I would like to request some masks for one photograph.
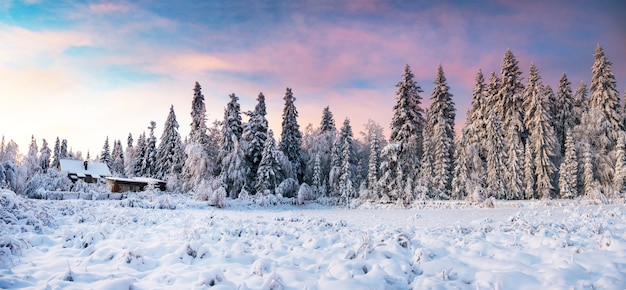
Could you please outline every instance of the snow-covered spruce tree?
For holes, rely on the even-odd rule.
[[[572,116],[574,120],[575,125],[580,125],[583,113],[587,112],[589,105],[587,96],[588,94],[587,87],[583,80],[581,81],[577,89],[574,94],[574,107],[572,112]]]
[[[508,141],[508,158],[507,163],[508,169],[505,173],[508,190],[507,200],[516,200],[524,198],[524,175],[523,177],[524,169],[524,148],[519,138],[514,134],[508,134],[510,139]],[[514,131],[514,126],[509,129]]]
[[[54,147],[53,152],[53,156],[52,161],[51,168],[57,168],[59,167],[61,156],[60,158],[61,152],[60,140],[58,136],[57,136]]]
[[[335,125],[335,121],[329,107],[325,107],[323,111],[319,128],[314,129],[312,125],[307,126],[306,134],[303,139],[303,149],[309,157],[306,160],[306,165],[305,182],[312,184],[312,178],[316,160],[315,159],[317,155],[320,159],[321,182],[325,184],[329,176],[331,168],[331,158],[333,145],[337,137],[337,130]],[[326,192],[326,187],[323,192]]]
[[[491,71],[489,78],[489,83],[486,90],[486,101],[487,105],[485,107],[489,109],[489,112],[493,112],[498,113],[494,110],[499,106],[500,100],[498,95],[502,85],[502,81],[494,71]],[[489,117],[484,117],[487,118]]]
[[[231,198],[238,198],[239,194],[244,188],[246,185],[247,179],[249,175],[249,167],[247,163],[241,141],[234,139],[232,150],[227,155],[226,153],[221,161],[221,171],[219,176],[223,183],[227,192],[227,196]]]
[[[312,188],[316,197],[321,195],[322,192],[325,192],[323,188],[324,186],[325,188],[325,182],[323,182],[324,178],[322,175],[321,161],[320,157],[317,153],[314,158],[313,172],[312,181]]]
[[[123,176],[124,174],[124,152],[120,140],[117,140],[113,142],[113,148],[111,152],[112,163],[111,164],[111,173],[115,175],[116,176]]]
[[[486,156],[485,143],[487,142],[486,133],[486,117],[487,119],[489,109],[487,101],[487,90],[482,71],[479,70],[476,77],[476,83],[473,89],[471,105],[467,113],[465,128],[465,136],[467,144],[470,144],[479,150],[482,160],[486,160]]]
[[[67,159],[68,157],[68,146],[66,138],[61,140],[60,155],[60,159]]]
[[[433,180],[433,174],[434,152],[432,142],[432,137],[434,130],[432,126],[433,122],[430,121],[432,117],[429,110],[425,110],[425,120],[423,129],[422,134],[422,143],[423,153],[420,165],[420,182],[423,187],[425,187],[429,194],[429,198],[434,198],[434,191],[430,190],[432,186]]]
[[[245,148],[241,144],[243,130],[242,125],[240,109],[237,96],[234,93],[229,95],[230,99],[224,111],[224,117],[222,129],[222,142],[219,156],[220,166],[220,177],[224,184],[226,190],[229,197],[233,198],[237,198],[239,193],[246,184],[249,172],[249,167],[245,158]]]
[[[4,152],[4,159],[3,161],[9,162],[15,164],[19,164],[18,160],[19,158],[19,147],[15,141],[14,140],[10,140],[6,146]]]
[[[124,152],[124,175],[127,177],[134,177],[135,172],[134,168],[136,155],[135,157],[135,150],[133,146],[134,141],[131,133],[130,132],[127,138],[127,146]]]
[[[5,160],[5,154],[6,148],[5,137],[3,134],[0,144],[0,162],[4,162]]]
[[[23,162],[25,169],[26,167],[26,173],[28,177],[32,176],[36,173],[38,173],[41,169],[41,168],[38,156],[38,149],[37,142],[33,135],[31,137],[31,143],[30,143],[28,152]]]
[[[560,80],[554,108],[556,109],[556,114],[554,115],[555,135],[561,149],[560,155],[563,156],[565,153],[565,141],[567,133],[575,126],[575,120],[573,113],[575,104],[572,92],[571,85],[565,73],[563,74]]]
[[[274,139],[272,130],[269,130],[267,138],[265,143],[261,161],[257,171],[257,182],[255,188],[257,195],[265,196],[275,194],[275,190],[282,181],[280,172],[281,170],[279,161],[277,159],[277,152],[275,139]]]
[[[555,167],[552,160],[555,154],[555,142],[554,132],[550,124],[551,117],[548,108],[548,101],[545,90],[541,84],[538,70],[535,65],[531,63],[529,80],[529,84],[525,91],[525,97],[529,102],[526,123],[528,128],[530,144],[530,149],[534,157],[535,177],[535,186],[537,194],[540,198],[546,199],[551,198],[553,190],[553,176],[555,172]]]
[[[301,156],[302,154],[301,149],[302,135],[297,121],[298,113],[295,104],[295,98],[293,95],[291,88],[287,88],[286,91],[285,97],[283,98],[285,102],[282,117],[282,126],[281,139],[279,144],[279,148],[292,164],[292,168],[295,174],[294,178],[296,178],[299,182],[302,181],[304,170]]]
[[[579,163],[571,133],[567,133],[567,134],[564,146],[565,148],[565,152],[563,161],[560,166],[559,174],[559,188],[561,198],[574,198],[580,195],[579,192],[578,177]]]
[[[262,158],[262,154],[268,130],[268,122],[266,118],[267,113],[265,101],[265,97],[263,93],[259,93],[254,111],[245,113],[249,116],[249,121],[244,125],[243,138],[247,145],[245,154],[247,162],[250,167],[249,185],[252,186],[256,183],[256,173]]]
[[[234,93],[229,95],[230,100],[227,104],[224,111],[224,117],[222,129],[221,156],[222,157],[227,154],[233,150],[235,146],[234,142],[238,142],[241,140],[243,131],[241,113],[240,109],[240,105],[238,102],[238,98]]]
[[[209,150],[217,151],[217,148],[209,146],[209,137],[207,134],[205,98],[202,93],[200,84],[196,81],[194,89],[194,95],[192,100],[191,113],[192,120],[189,137],[185,146],[185,160],[182,171],[182,183],[183,191],[189,191],[199,186],[203,180],[207,180],[211,176],[213,172],[210,168],[209,154]]]
[[[583,147],[582,167],[582,194],[588,197],[592,196],[592,191],[593,193],[595,183],[594,172],[593,160],[592,151],[586,143]]]
[[[112,164],[112,160],[110,150],[110,148],[108,136],[107,136],[104,143],[102,150],[100,154],[100,158],[99,161],[106,164],[109,169],[111,169]]]
[[[616,82],[615,77],[611,70],[612,63],[607,59],[601,46],[598,44],[595,51],[594,58],[594,63],[592,67],[592,76],[590,90],[589,107],[602,111],[610,126],[606,132],[612,143],[611,151],[616,144],[618,137],[618,132],[624,130],[622,119],[620,114],[619,93],[616,87]]]
[[[334,197],[338,197],[339,195],[341,172],[343,162],[342,157],[343,150],[342,149],[341,138],[337,138],[332,146],[331,159],[331,166],[328,178],[329,196]]]
[[[335,131],[336,127],[332,112],[330,111],[329,106],[328,106],[323,109],[321,124],[320,127],[321,132]]]
[[[435,87],[431,96],[432,101],[429,112],[432,116],[431,120],[432,122],[433,133],[431,142],[434,147],[433,166],[434,173],[433,188],[439,192],[438,198],[449,198],[451,194],[451,185],[453,168],[454,144],[454,123],[456,114],[454,104],[441,64],[439,65],[436,78],[434,82]]]
[[[618,139],[616,150],[616,159],[614,172],[613,179],[613,184],[615,195],[615,197],[623,197],[626,190],[626,140],[626,136],[622,133]]]
[[[43,173],[47,173],[50,166],[51,152],[50,148],[48,146],[46,139],[42,139],[42,147],[40,151],[39,162],[41,170]]]
[[[370,139],[370,151],[368,163],[367,188],[367,189],[371,191],[373,195],[377,195],[377,189],[378,191],[377,182],[380,177],[381,152],[380,143],[380,139],[376,136]]]
[[[143,166],[145,158],[146,160],[147,142],[145,132],[143,132],[139,137],[137,141],[137,145],[134,152],[134,163],[133,170],[134,172],[132,176],[137,177],[144,177],[145,172],[143,170]]]
[[[163,131],[157,152],[156,159],[156,177],[160,179],[165,180],[172,178],[179,179],[182,173],[182,169],[185,161],[184,148],[180,135],[178,131],[179,125],[172,105],[165,122]]]
[[[455,148],[455,166],[453,174],[451,197],[452,199],[459,200],[463,199],[467,196],[468,190],[468,184],[470,180],[470,163],[471,163],[468,151],[471,145],[469,145],[466,136],[465,131],[457,141]]]
[[[157,158],[156,137],[154,135],[154,131],[156,128],[156,122],[151,121],[148,129],[150,129],[150,134],[145,143],[146,143],[143,162],[141,172],[142,170],[142,176],[147,177],[155,177],[156,174]]]
[[[524,110],[522,98],[522,94],[524,89],[522,82],[521,72],[517,60],[511,51],[507,50],[504,55],[501,70],[501,84],[497,95],[494,109],[498,114],[502,121],[503,125],[502,129],[505,134],[506,140],[511,140],[510,133],[517,134],[522,141],[524,140],[524,118],[523,114]]]
[[[356,191],[354,187],[353,180],[353,165],[350,161],[352,158],[353,154],[351,138],[349,137],[344,139],[342,155],[341,175],[339,185],[339,195],[344,204],[349,204],[350,200],[356,197]]]
[[[434,197],[438,199],[449,199],[451,194],[451,188],[453,160],[449,150],[452,146],[453,139],[447,137],[446,123],[441,114],[438,114],[438,122],[434,124],[434,131],[432,143],[433,155],[433,170],[432,189],[434,193]]]
[[[408,179],[417,179],[420,165],[420,160],[423,154],[423,144],[422,140],[424,123],[423,115],[423,110],[420,106],[422,97],[419,94],[424,91],[417,85],[408,63],[404,69],[404,73],[401,81],[395,85],[398,89],[396,93],[397,97],[393,110],[389,143],[382,151],[386,161],[381,168],[381,182],[383,188],[391,199],[396,200],[402,200],[406,201],[413,198],[404,196],[408,191],[405,184]]]
[[[356,165],[357,161],[356,154],[357,149],[355,143],[353,134],[352,127],[348,118],[347,117],[344,121],[340,131],[339,141],[341,146],[341,156],[342,168],[345,161],[345,157],[348,156],[350,160],[347,160],[353,178],[355,177],[356,171]],[[347,150],[348,155],[345,154],[346,150],[345,146],[349,146]]]
[[[206,110],[204,101],[204,97],[202,93],[200,84],[196,81],[194,89],[194,96],[192,100],[192,107],[191,114],[192,120],[190,133],[188,141],[191,143],[195,143],[205,145],[207,142]]]
[[[506,184],[506,180],[504,175],[507,169],[505,163],[507,159],[506,151],[500,118],[495,113],[491,113],[488,119],[487,130],[487,136],[490,141],[487,148],[487,177],[486,181],[489,192],[489,196],[493,196],[498,199],[502,199],[506,197],[508,192]]]

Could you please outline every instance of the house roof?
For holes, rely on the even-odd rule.
[[[98,178],[111,175],[110,171],[108,167],[105,163],[99,162],[87,161],[87,168],[85,170],[84,161],[79,160],[59,159],[59,170],[66,172],[69,174],[74,174],[80,177],[85,177],[86,175],[90,175],[95,178]]]
[[[131,183],[149,184],[153,184],[166,183],[166,181],[151,178],[135,177],[130,178],[114,177],[108,177],[105,179],[109,180],[122,182]]]

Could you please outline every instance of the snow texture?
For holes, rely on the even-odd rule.
[[[284,205],[268,208],[256,206],[249,202],[230,200],[227,209],[215,209],[197,201],[174,195],[152,195],[121,201],[93,201],[73,200],[61,201],[27,200],[5,190],[0,192],[0,288],[51,289],[197,289],[201,288],[238,289],[624,289],[626,284],[626,208],[622,205],[595,205],[580,201],[493,201],[473,205],[463,202],[434,202],[418,205],[416,209],[372,208],[367,204],[350,211],[311,204],[301,206]],[[495,208],[481,208],[487,204]]]

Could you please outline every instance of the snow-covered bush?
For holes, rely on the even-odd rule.
[[[293,198],[291,197],[296,197],[299,187],[298,183],[295,179],[291,178],[288,178],[283,181],[280,184],[276,189],[276,195],[279,196]]]
[[[0,188],[7,188],[16,191],[19,189],[19,174],[17,166],[12,162],[6,161],[0,163]]]
[[[297,203],[301,205],[304,204],[305,201],[314,199],[314,192],[311,186],[310,186],[306,183],[304,183],[300,185],[297,196]]]
[[[34,175],[28,182],[24,191],[26,196],[31,197],[29,198],[46,199],[47,197],[47,193],[51,191],[70,191],[72,184],[72,182],[66,177],[64,173],[55,170],[51,170],[46,173],[39,173]]]

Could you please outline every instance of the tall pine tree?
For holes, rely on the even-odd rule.
[[[184,152],[184,147],[182,143],[181,137],[178,131],[179,125],[176,119],[173,104],[169,111],[168,116],[165,122],[163,131],[157,152],[156,161],[156,177],[162,179],[167,179],[171,177],[178,179],[180,178],[184,164],[185,159]]]
[[[303,176],[304,170],[301,157],[302,153],[302,134],[297,120],[298,114],[295,104],[296,99],[293,95],[291,88],[287,88],[286,91],[285,97],[283,98],[285,102],[282,117],[282,126],[281,139],[279,145],[279,149],[281,150],[291,163],[293,170],[298,181],[301,181]]]

